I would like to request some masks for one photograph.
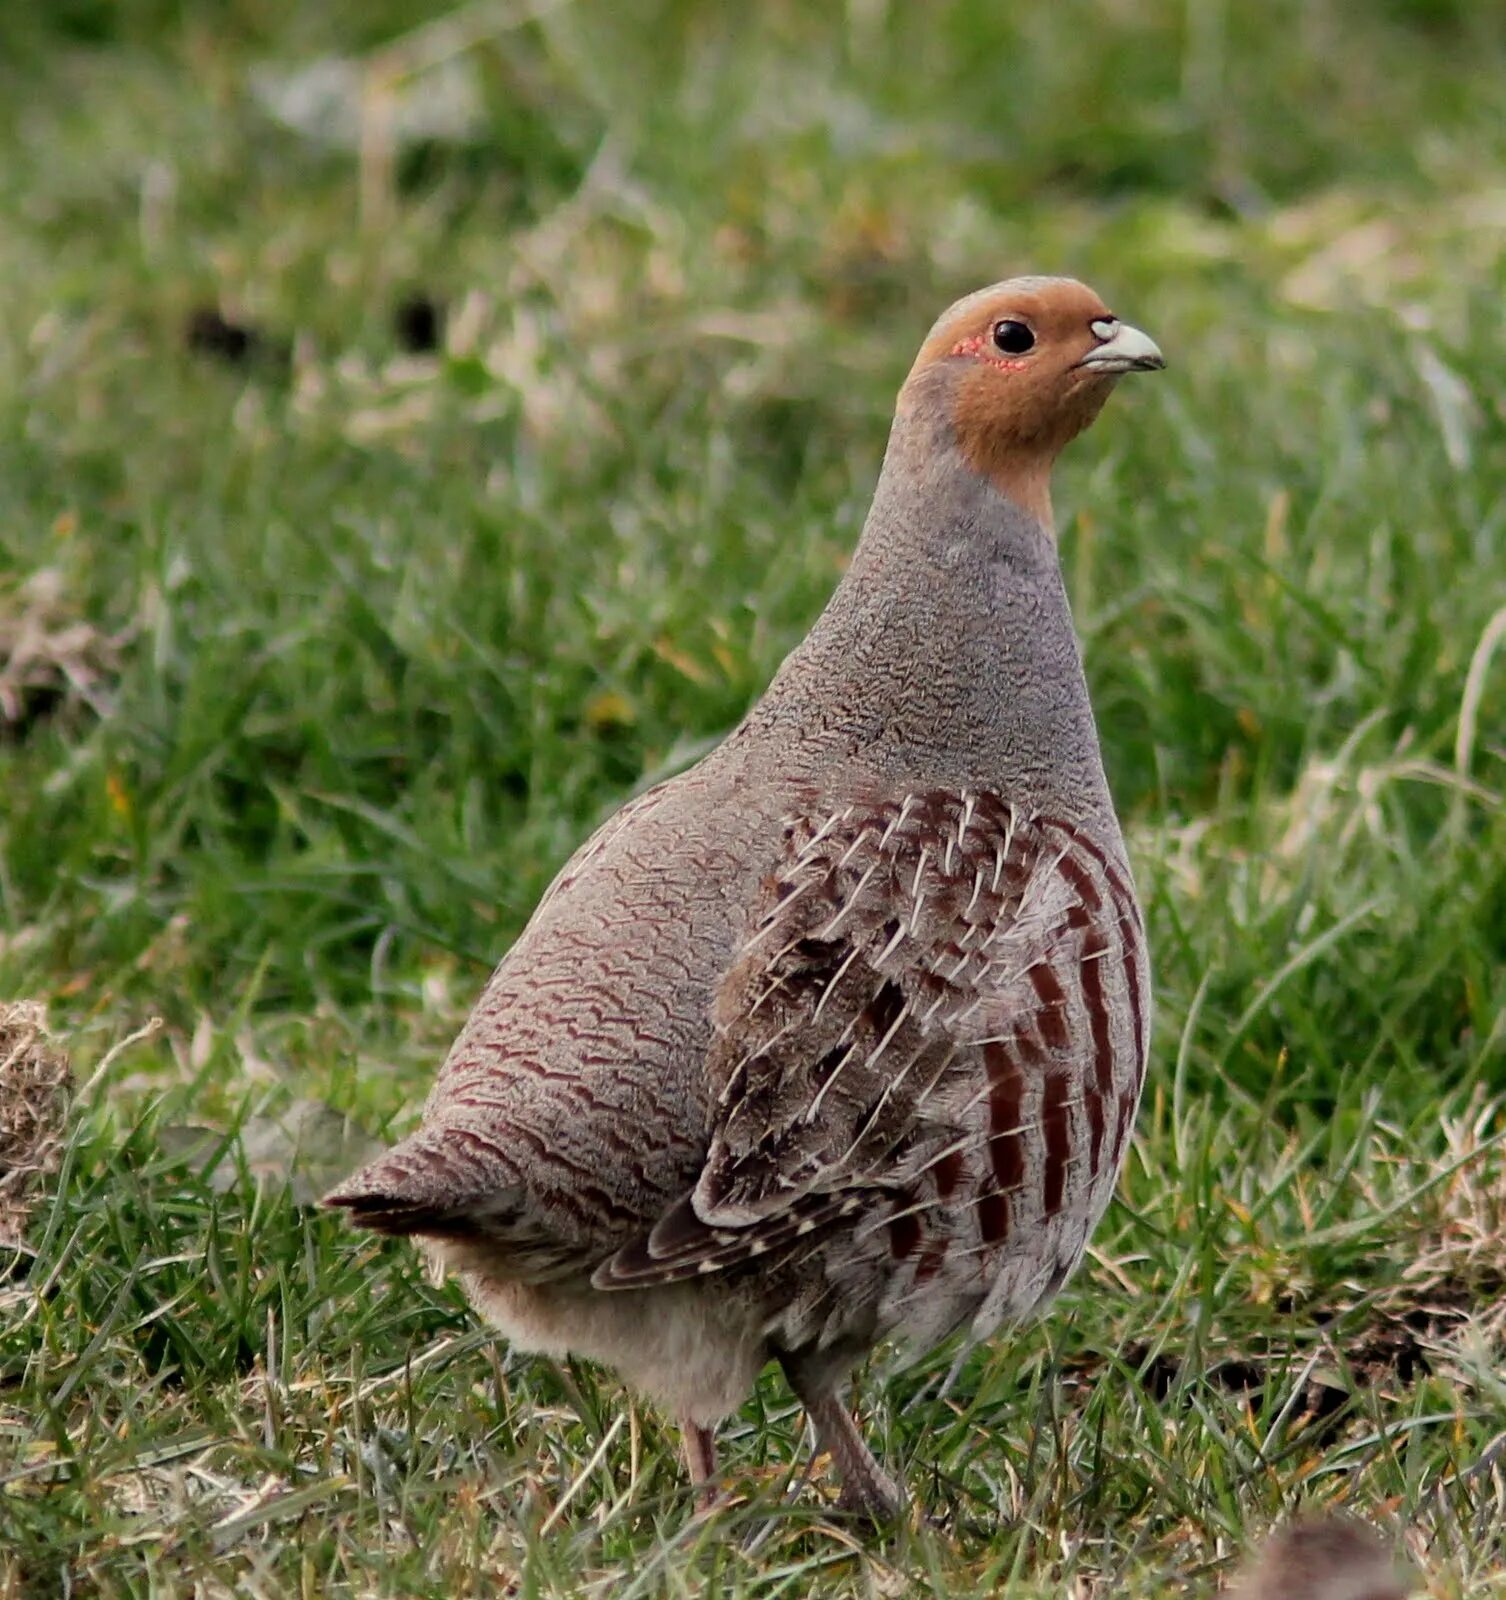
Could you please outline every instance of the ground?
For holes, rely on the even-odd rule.
[[[421,0],[11,0],[0,35],[0,1000],[43,1000],[79,1083],[61,1169],[27,1178],[26,1248],[0,1255],[0,1595],[1208,1595],[1241,1545],[1297,1506],[1353,1508],[1403,1540],[1437,1596],[1506,1592],[1506,1116],[1506,116],[1506,15],[1468,0],[1271,0],[766,4],[749,14],[690,0],[472,3],[427,22]],[[820,608],[861,526],[895,390],[931,317],[956,293],[1024,269],[1073,271],[1163,345],[1168,372],[1126,386],[1060,474],[1061,545],[1109,764],[1149,915],[1159,996],[1153,1064],[1133,1155],[1089,1261],[1050,1316],[974,1353],[943,1396],[950,1351],[906,1372],[879,1358],[857,1399],[931,1519],[880,1545],[833,1519],[817,1486],[779,1500],[803,1451],[801,1415],[771,1373],[723,1443],[732,1509],[693,1521],[668,1427],[599,1372],[513,1356],[400,1246],[357,1238],[308,1202],[368,1148],[409,1126],[451,1033],[560,860],[603,813],[728,730]]]

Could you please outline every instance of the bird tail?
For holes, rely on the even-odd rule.
[[[503,1218],[516,1210],[515,1174],[503,1163],[501,1151],[463,1129],[435,1124],[424,1126],[344,1181],[322,1199],[322,1205],[345,1210],[353,1224],[389,1236],[420,1234],[466,1241],[496,1234]]]

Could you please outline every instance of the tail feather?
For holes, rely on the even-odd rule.
[[[345,1210],[354,1224],[388,1236],[423,1234],[454,1239],[476,1239],[506,1232],[505,1219],[519,1210],[515,1175],[497,1147],[467,1129],[440,1124],[423,1127],[341,1183],[323,1199],[322,1205]]]

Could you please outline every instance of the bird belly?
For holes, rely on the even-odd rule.
[[[768,1356],[758,1316],[735,1296],[714,1292],[698,1281],[636,1290],[599,1292],[583,1281],[529,1285],[473,1269],[461,1273],[461,1282],[474,1306],[519,1350],[552,1356],[577,1355],[613,1368],[634,1390],[702,1426],[713,1425],[743,1404]]]

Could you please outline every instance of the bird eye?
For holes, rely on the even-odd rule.
[[[1036,343],[1035,335],[1024,322],[1006,319],[996,323],[992,330],[993,342],[1000,351],[1009,355],[1019,355],[1030,351]]]

